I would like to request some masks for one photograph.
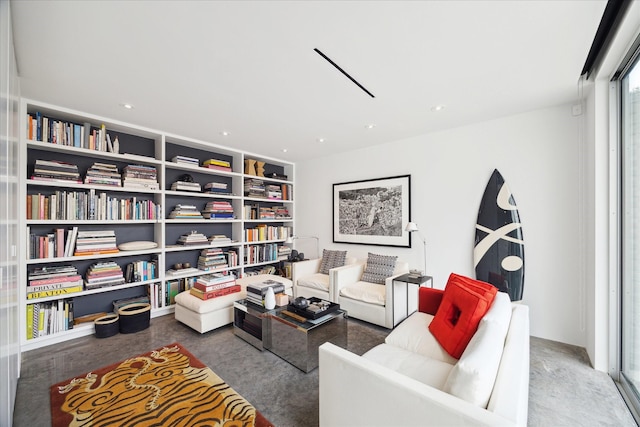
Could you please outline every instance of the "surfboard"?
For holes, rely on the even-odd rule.
[[[524,281],[524,243],[521,223],[515,200],[501,173],[496,169],[492,174],[486,186],[480,205],[477,218],[474,249],[473,254],[476,279],[487,282],[497,287],[500,291],[508,293],[512,301],[522,300]]]

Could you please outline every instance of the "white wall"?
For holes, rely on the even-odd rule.
[[[348,249],[354,255],[366,256],[367,251],[398,255],[416,269],[422,266],[422,247],[414,241],[413,249],[339,244],[332,243],[332,183],[410,174],[412,189],[412,220],[417,222],[427,239],[427,273],[434,276],[436,287],[443,288],[451,271],[473,276],[472,252],[477,212],[486,183],[494,168],[499,170],[512,191],[520,212],[525,242],[525,283],[523,303],[531,307],[531,335],[581,346],[585,346],[585,290],[580,281],[580,190],[579,119],[571,115],[571,105],[564,105],[412,138],[352,152],[296,163],[296,234],[320,236],[320,248]]]

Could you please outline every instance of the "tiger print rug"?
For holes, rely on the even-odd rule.
[[[159,349],[152,351],[51,386],[52,426],[183,426],[266,427],[271,425],[252,405],[230,387],[208,367],[204,365],[177,342]]]

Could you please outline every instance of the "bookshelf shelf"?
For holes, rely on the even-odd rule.
[[[170,134],[33,100],[23,99],[21,105],[22,122],[19,149],[19,212],[31,212],[18,221],[19,227],[37,238],[55,235],[54,246],[74,228],[80,231],[114,231],[117,244],[138,241],[154,241],[157,248],[96,255],[27,259],[29,249],[34,250],[31,239],[25,239],[18,248],[21,259],[18,272],[21,319],[26,319],[28,305],[72,301],[75,318],[87,314],[112,311],[112,300],[149,295],[152,317],[173,313],[168,282],[183,281],[214,272],[229,272],[239,277],[256,273],[281,261],[274,254],[284,248],[285,239],[246,241],[247,231],[263,224],[293,234],[294,218],[294,164],[283,160],[259,156],[213,143]],[[37,269],[73,266],[84,281],[88,270],[96,263],[115,263],[124,271],[127,266],[137,262],[152,263],[156,269],[156,279],[82,291],[71,294],[27,300],[30,273]],[[154,170],[155,183],[149,185],[143,182],[134,187],[84,183],[85,173],[97,163],[106,165],[124,176],[125,167],[132,165]],[[62,332],[28,338],[26,320],[20,330],[22,350],[28,350],[95,333],[93,324],[84,324]],[[197,265],[202,249],[221,248],[231,266],[182,274],[167,274],[177,264]],[[100,196],[123,204],[121,212],[112,204],[112,214],[103,217],[105,210],[80,212],[59,200],[71,193],[90,198]],[[57,161],[76,167],[79,174],[78,182],[56,178],[55,174],[35,174],[37,166]],[[174,219],[168,217],[177,205],[194,205],[199,211],[211,212],[224,217],[213,219]],[[176,245],[180,237],[194,230],[207,236],[226,236],[232,240],[200,245]],[[283,191],[283,199],[252,197],[246,192],[246,184],[261,181],[273,191]],[[278,214],[288,211],[289,217],[245,219],[245,210],[272,210]],[[246,173],[245,165],[253,161],[263,164],[265,177]],[[188,181],[187,175],[201,186],[202,192],[184,191],[187,186],[177,181]],[[105,141],[114,141],[118,136],[119,152],[111,152]],[[155,218],[151,219],[42,219],[49,218]],[[135,203],[146,203],[140,216]],[[56,180],[31,179],[35,175]],[[40,245],[38,255],[47,254]],[[233,211],[232,217],[224,218],[230,211],[229,205]],[[43,209],[52,211],[42,216]]]

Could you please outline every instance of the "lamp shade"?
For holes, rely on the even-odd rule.
[[[406,224],[405,231],[410,232],[418,231],[418,227],[416,223],[410,222]]]

